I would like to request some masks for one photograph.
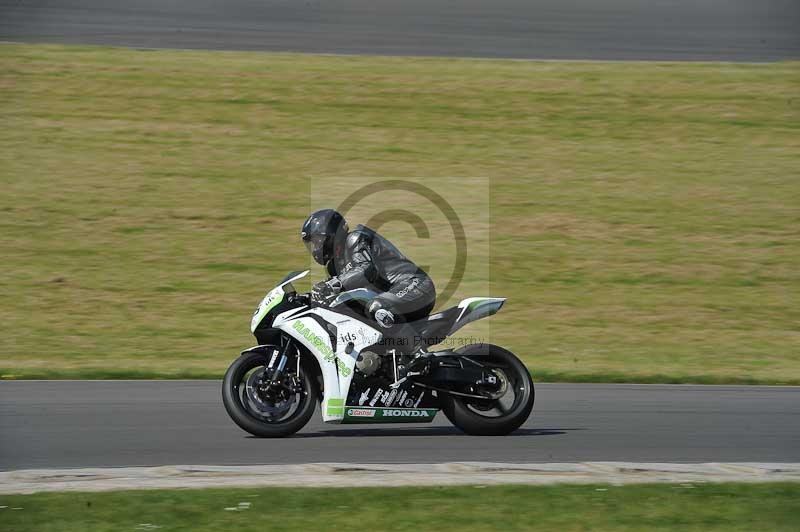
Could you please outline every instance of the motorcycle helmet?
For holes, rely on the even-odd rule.
[[[316,262],[325,266],[333,257],[335,248],[342,246],[349,231],[347,223],[341,214],[332,209],[322,209],[312,213],[304,223],[301,232],[302,240]]]

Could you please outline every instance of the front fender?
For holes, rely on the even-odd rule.
[[[269,348],[273,348],[276,346],[273,344],[266,344],[254,346],[245,350],[240,353],[240,356],[246,355],[252,353],[259,353],[266,354]]]

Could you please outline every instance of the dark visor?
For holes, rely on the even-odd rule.
[[[317,234],[303,239],[305,246],[315,259],[322,256],[322,254],[326,238],[326,236],[322,234]]]

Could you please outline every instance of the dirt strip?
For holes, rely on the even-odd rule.
[[[324,463],[289,465],[225,466],[184,465],[151,467],[22,470],[0,472],[0,494],[23,494],[48,491],[105,491],[112,490],[279,486],[359,487],[366,486],[531,484],[584,483],[607,483],[615,485],[634,483],[674,483],[800,481],[800,463],[707,463],[697,464],[606,462],[516,464],[479,462],[454,462],[438,464],[362,464]]]

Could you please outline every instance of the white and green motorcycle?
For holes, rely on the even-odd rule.
[[[291,284],[310,272],[291,272],[263,298],[252,318],[251,329],[259,344],[243,352],[226,372],[222,391],[224,406],[235,423],[248,432],[258,437],[284,437],[297,432],[310,420],[319,399],[321,405],[323,421],[327,423],[366,423],[431,422],[440,409],[456,427],[470,435],[504,435],[516,430],[530,415],[534,401],[534,385],[524,364],[511,352],[490,344],[472,344],[453,350],[428,351],[428,347],[441,343],[445,338],[466,324],[497,312],[505,302],[505,298],[468,298],[456,306],[415,322],[402,324],[389,336],[376,329],[373,322],[365,317],[365,310],[377,293],[364,289],[347,291],[324,303],[314,303],[307,294],[298,294]]]

